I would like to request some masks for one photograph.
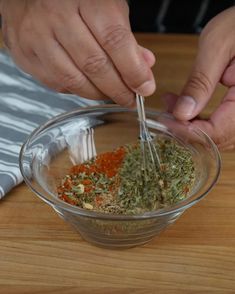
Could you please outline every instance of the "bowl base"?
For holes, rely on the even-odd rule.
[[[158,236],[156,235],[143,239],[139,240],[136,240],[133,242],[125,240],[119,240],[119,242],[116,240],[109,240],[109,242],[103,242],[100,240],[93,237],[88,236],[87,234],[83,234],[83,233],[79,231],[79,233],[84,240],[97,247],[114,250],[123,250],[132,248],[142,246],[154,239],[154,238]]]

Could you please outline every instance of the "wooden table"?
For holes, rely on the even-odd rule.
[[[0,293],[6,294],[17,293],[64,293],[68,294],[77,293],[181,293],[235,293],[235,167],[235,157],[233,152],[222,154],[223,162],[223,170],[218,184],[208,196],[199,203],[190,209],[173,225],[160,236],[145,246],[124,251],[114,251],[97,248],[87,243],[61,219],[53,212],[51,208],[39,199],[23,184],[17,187],[0,202]],[[165,91],[171,90],[179,92],[186,78],[196,51],[197,37],[192,36],[156,35],[137,35],[138,40],[141,44],[153,50],[157,56],[157,64],[154,70],[157,79],[158,89],[154,96],[146,100],[149,106],[161,108],[160,95]],[[205,111],[206,115],[215,107],[224,91],[221,87],[216,93],[214,99]]]

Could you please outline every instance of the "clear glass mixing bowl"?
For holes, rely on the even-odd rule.
[[[171,224],[188,208],[195,204],[207,194],[215,184],[219,176],[221,163],[218,149],[211,139],[203,132],[189,123],[176,121],[171,115],[151,110],[147,110],[148,125],[152,133],[175,138],[189,149],[192,155],[196,172],[196,178],[195,183],[188,197],[170,207],[137,215],[115,215],[100,213],[76,207],[64,202],[57,197],[56,188],[62,179],[73,165],[79,163],[83,151],[81,135],[86,128],[92,127],[94,131],[94,136],[97,153],[109,151],[124,144],[136,142],[139,134],[139,128],[136,111],[132,111],[115,105],[104,105],[80,109],[57,116],[35,130],[29,137],[23,146],[20,155],[20,168],[25,181],[35,194],[52,207],[56,212],[79,232],[85,240],[99,246],[111,248],[126,248],[144,244],[156,236],[164,229]]]

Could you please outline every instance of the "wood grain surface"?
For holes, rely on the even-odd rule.
[[[153,293],[235,293],[235,159],[234,152],[222,153],[223,165],[222,174],[218,183],[211,193],[199,203],[185,212],[183,216],[173,225],[158,237],[145,246],[121,251],[114,251],[95,247],[87,243],[67,224],[55,214],[51,208],[39,199],[23,184],[17,187],[0,202],[0,293],[5,294],[22,293],[26,294],[39,293],[64,293],[68,294],[79,293],[134,293],[138,294]],[[166,91],[174,91],[179,92],[186,79],[196,53],[197,37],[193,36],[161,35],[147,35],[136,35],[140,43],[156,53],[157,61],[154,71],[156,77],[158,89],[154,95],[146,100],[150,107],[161,108],[160,95]],[[216,107],[225,90],[220,86],[203,115],[207,115]]]

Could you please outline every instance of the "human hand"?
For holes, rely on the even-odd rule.
[[[125,0],[69,0],[65,1],[57,0],[0,0],[0,9],[2,17],[3,39],[14,60],[23,70],[29,73],[49,87],[57,91],[74,93],[86,98],[99,99],[110,98],[120,105],[132,107],[135,103],[134,92],[147,96],[152,94],[156,88],[151,68],[155,62],[154,55],[148,50],[139,46],[131,32],[128,13],[128,6]]]
[[[172,112],[175,117],[180,120],[190,120],[195,119],[191,122],[196,125],[206,132],[216,143],[221,150],[230,150],[235,148],[235,38],[235,8],[231,8],[221,13],[209,22],[202,32],[199,41],[199,50],[191,73],[180,95],[169,93],[163,96],[168,108],[168,111]],[[220,105],[211,115],[208,120],[202,120],[195,118],[203,109],[211,98],[216,86],[219,82],[228,88],[227,92],[223,98]]]

